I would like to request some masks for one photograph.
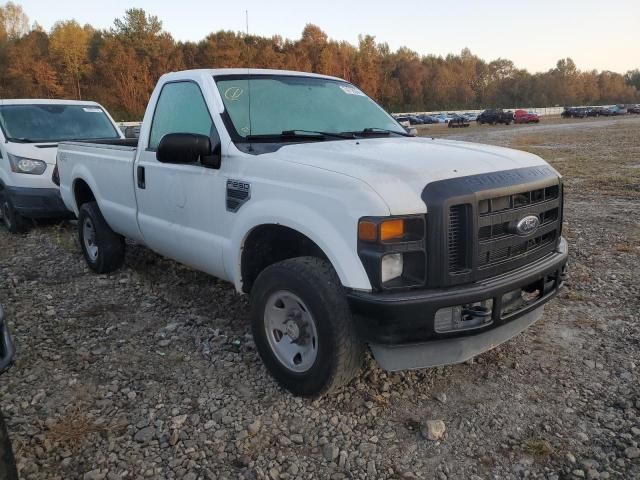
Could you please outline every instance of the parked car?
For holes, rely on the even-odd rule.
[[[140,132],[140,126],[138,125],[129,125],[124,128],[124,134],[125,138],[135,138],[135,139],[139,138]]]
[[[514,113],[514,122],[522,124],[523,123],[539,123],[539,116],[533,112],[529,112],[525,110],[516,110]]]
[[[540,158],[530,153],[484,145],[409,136],[387,113],[355,86],[338,78],[305,73],[239,69],[178,71],[161,77],[153,93],[142,124],[139,144],[107,142],[61,143],[57,158],[64,204],[78,215],[79,242],[88,266],[97,273],[111,272],[124,263],[125,236],[163,255],[233,283],[238,292],[250,295],[250,316],[256,348],[268,370],[285,388],[298,395],[319,395],[349,381],[358,372],[367,346],[384,369],[393,371],[462,362],[511,338],[542,317],[543,305],[560,290],[568,245],[561,235],[563,194],[560,175]]]
[[[467,122],[472,122],[477,121],[479,114],[471,112],[467,112],[469,113],[465,113],[462,115]]]
[[[501,123],[507,125],[509,125],[514,120],[513,112],[509,111],[505,111],[501,109],[487,109],[480,114],[476,119],[477,123],[482,124],[497,124]]]
[[[15,461],[9,436],[2,413],[0,411],[0,479],[5,480],[18,480]],[[11,336],[5,322],[4,311],[0,304],[0,376],[6,371],[13,362],[14,352],[14,348]]]
[[[443,113],[439,113],[431,116],[439,123],[448,123],[449,119],[450,119],[447,115]]]
[[[410,120],[408,116],[394,116],[395,120],[402,126],[406,128],[410,127]]]
[[[611,115],[616,116],[621,115],[625,115],[628,113],[627,108],[626,106],[622,105],[615,105],[611,107],[610,106]]]
[[[628,113],[631,114],[640,114],[640,104],[636,104],[628,108]]]
[[[561,117],[566,118],[585,118],[587,114],[587,109],[585,108],[573,107],[565,107],[564,111],[561,113]]]
[[[470,124],[463,115],[459,115],[458,116],[451,118],[447,124],[448,128],[465,128],[470,126]]]
[[[602,107],[587,107],[585,112],[587,117],[597,117],[602,114]]]
[[[25,219],[54,218],[63,218],[71,215],[62,202],[58,188],[52,181],[58,143],[63,140],[112,139],[121,139],[122,134],[110,116],[99,104],[92,102],[45,100],[1,100],[0,105],[0,168],[0,215],[6,228],[13,233],[23,231],[26,225]]]
[[[432,124],[439,123],[439,121],[430,115],[423,114],[418,116],[421,120],[422,120],[423,124]]]
[[[401,125],[406,127],[415,125],[419,125],[423,123],[423,122],[419,117],[412,115],[401,115],[403,116],[398,116],[394,117]]]

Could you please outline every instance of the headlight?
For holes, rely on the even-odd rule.
[[[426,281],[426,228],[424,215],[406,215],[391,217],[364,217],[360,219],[358,226],[358,254],[374,289],[391,289],[412,287],[424,285]]]
[[[43,174],[45,172],[47,165],[44,161],[26,158],[8,154],[8,156],[11,166],[12,171],[16,173],[39,175]]]

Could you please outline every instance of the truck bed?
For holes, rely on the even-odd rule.
[[[86,183],[99,201],[100,210],[108,224],[115,230],[132,239],[140,240],[141,236],[136,219],[137,206],[135,194],[134,164],[137,150],[137,139],[118,139],[116,140],[101,140],[77,142],[60,142],[58,149],[58,166],[60,177],[60,186],[62,198],[68,208],[73,208],[78,182],[82,181]]]

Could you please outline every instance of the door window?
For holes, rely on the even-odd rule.
[[[157,103],[150,132],[149,149],[155,150],[163,136],[169,133],[189,133],[200,134],[208,136],[213,140],[217,137],[217,133],[203,96],[200,89],[196,83],[184,81],[164,84]]]

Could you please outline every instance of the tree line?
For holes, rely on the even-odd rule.
[[[378,43],[372,35],[361,35],[357,45],[331,39],[317,26],[308,23],[298,40],[285,39],[277,35],[270,38],[229,31],[218,31],[197,42],[179,42],[163,29],[160,19],[140,9],[130,9],[107,30],[101,30],[69,20],[57,22],[48,33],[36,23],[30,25],[28,17],[19,5],[9,2],[0,8],[0,98],[40,97],[95,100],[101,103],[119,120],[140,120],[158,77],[166,72],[194,68],[246,67],[286,69],[321,73],[340,77],[352,82],[391,111],[420,111],[466,109],[492,107],[532,107],[536,106],[635,103],[640,101],[640,70],[636,69],[623,74],[607,71],[580,71],[570,58],[560,59],[554,68],[542,73],[532,73],[516,67],[512,61],[502,58],[487,62],[465,49],[458,55],[421,55],[405,47],[392,51],[386,43]]]

